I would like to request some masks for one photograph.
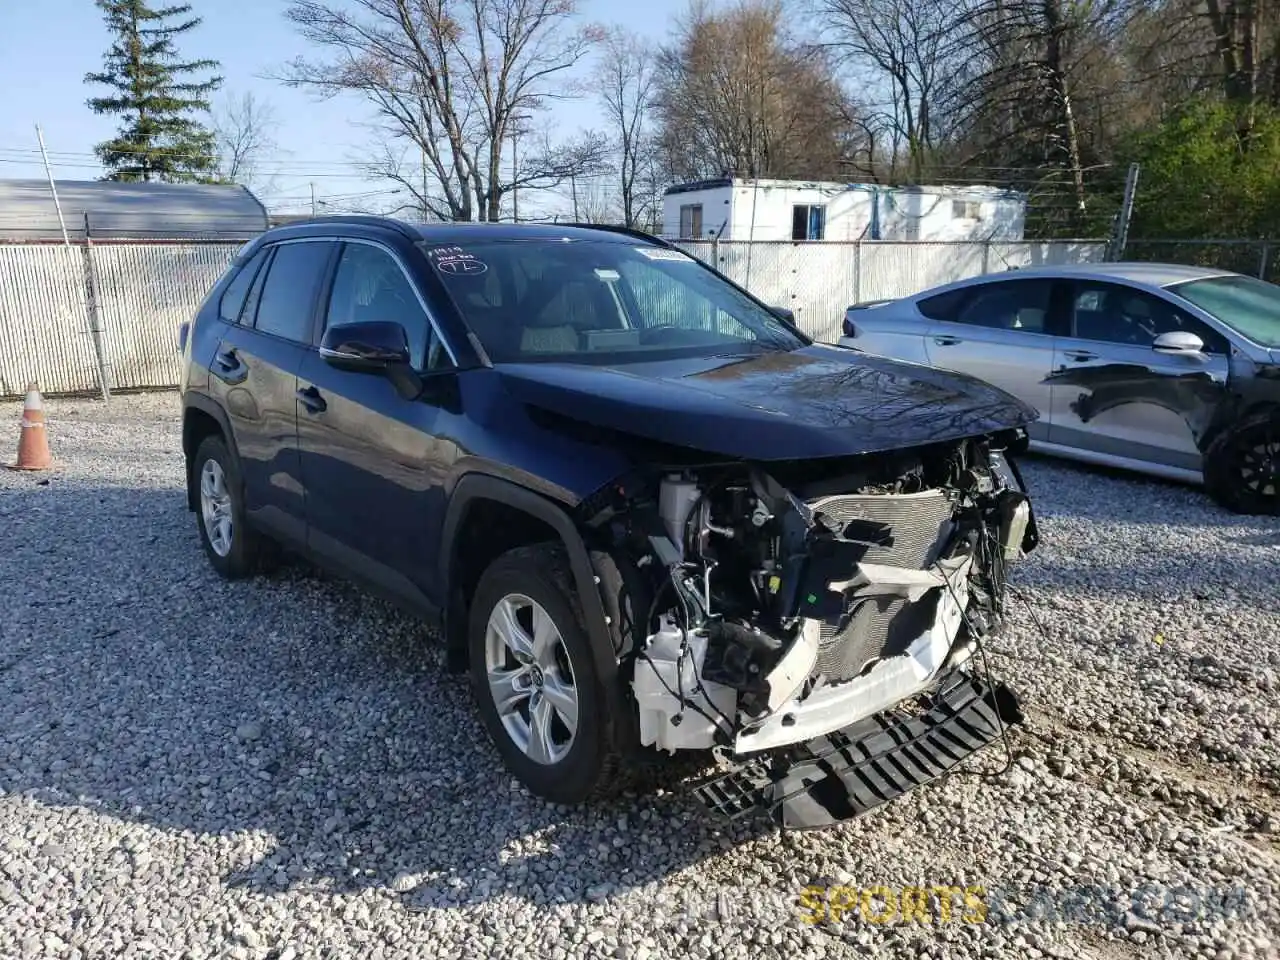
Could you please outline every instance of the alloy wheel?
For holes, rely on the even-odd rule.
[[[576,735],[579,710],[578,692],[569,655],[558,627],[540,604],[521,594],[507,594],[492,608],[485,634],[485,667],[490,693],[503,727],[514,744],[530,759],[545,766],[560,762],[570,750]]]
[[[1280,439],[1267,431],[1261,431],[1242,440],[1237,457],[1237,476],[1241,487],[1251,495],[1261,500],[1275,500],[1280,497]]]
[[[202,465],[200,477],[200,503],[205,532],[214,553],[220,557],[227,557],[232,550],[233,534],[232,503],[223,468],[217,460],[209,459]]]

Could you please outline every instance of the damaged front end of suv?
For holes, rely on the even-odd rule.
[[[903,450],[815,460],[654,465],[603,490],[587,505],[585,524],[626,574],[637,624],[631,649],[619,651],[620,670],[634,696],[641,745],[658,751],[713,750],[721,766],[696,792],[712,811],[731,818],[766,810],[784,827],[815,827],[851,818],[947,771],[1020,719],[1015,696],[975,668],[974,654],[1003,618],[1007,566],[1037,546],[1035,520],[1017,468],[1004,452],[1017,433],[1010,430]]]

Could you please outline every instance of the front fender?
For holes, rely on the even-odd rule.
[[[483,474],[469,474],[459,480],[448,502],[439,549],[439,568],[443,573],[447,636],[460,627],[465,632],[465,624],[450,623],[457,614],[449,600],[453,592],[453,572],[458,536],[471,506],[478,500],[493,500],[521,510],[550,526],[562,542],[567,553],[585,619],[598,675],[607,691],[617,687],[618,666],[596,577],[586,545],[568,513],[554,501],[509,481]]]

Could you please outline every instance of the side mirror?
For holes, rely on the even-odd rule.
[[[351,372],[385,373],[395,368],[408,368],[410,364],[408,340],[404,329],[399,323],[383,321],[369,321],[333,325],[325,331],[319,351],[322,358],[332,366]]]
[[[780,306],[772,306],[768,309],[777,317],[789,323],[795,324],[795,318],[794,311],[789,308]]]
[[[1167,354],[1200,354],[1204,348],[1204,343],[1200,337],[1193,333],[1185,331],[1171,331],[1160,335],[1153,341],[1152,349],[1157,352]]]

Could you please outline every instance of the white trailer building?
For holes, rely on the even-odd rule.
[[[1025,194],[985,185],[890,187],[873,184],[729,178],[673,185],[664,192],[663,236],[673,239],[705,239],[775,241],[847,241],[868,240],[925,241],[1017,241],[1023,238],[1026,204]]]

